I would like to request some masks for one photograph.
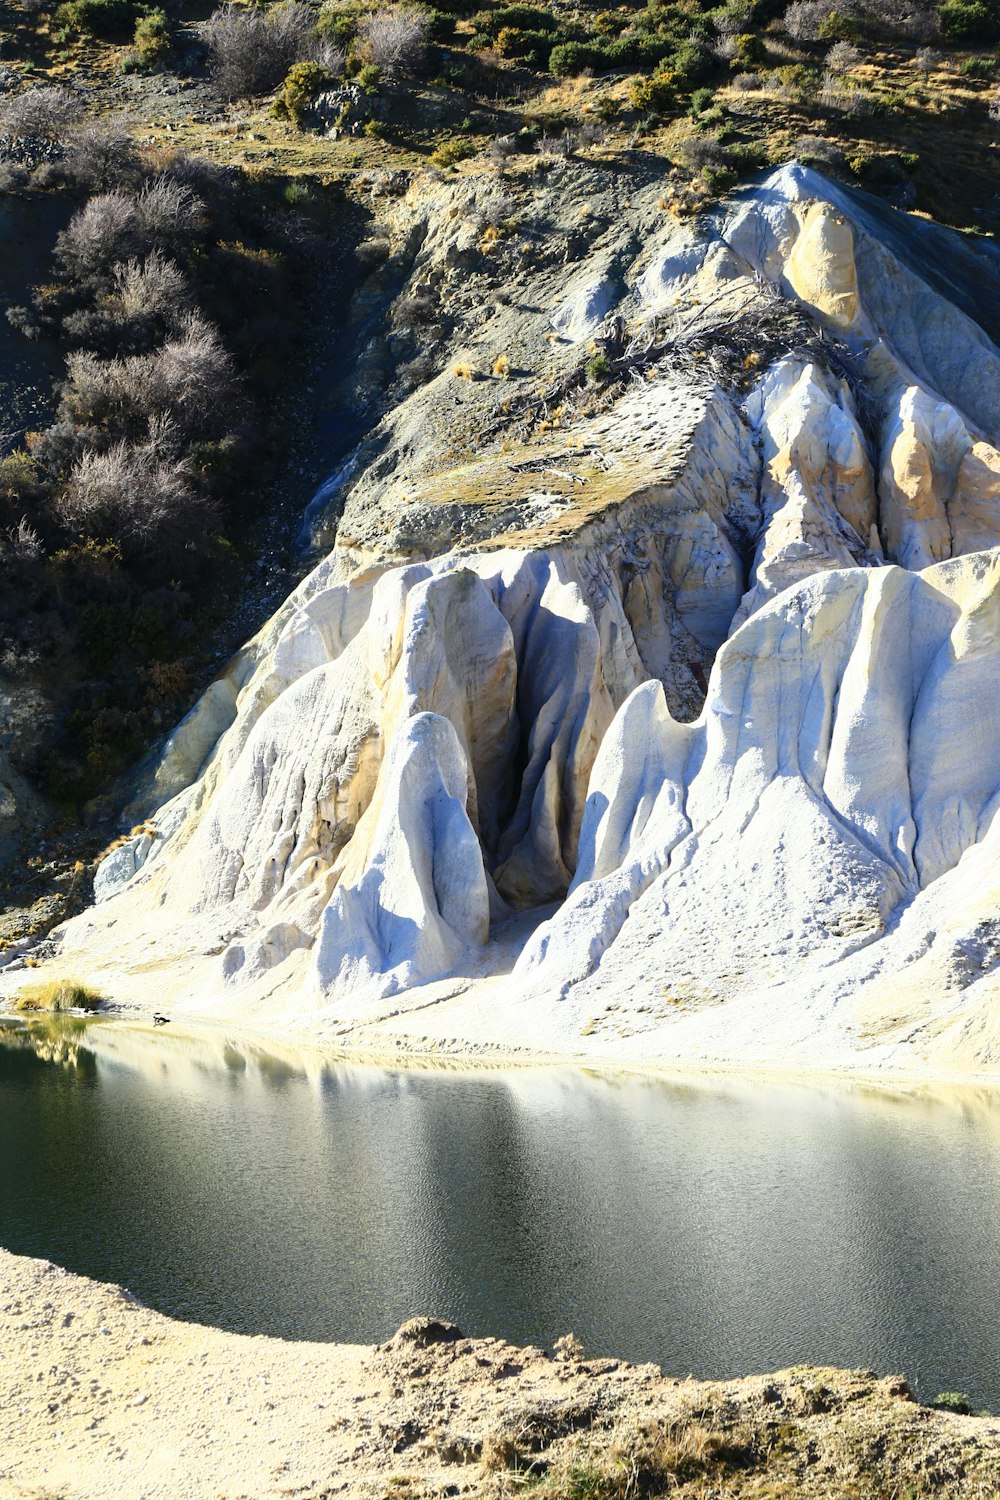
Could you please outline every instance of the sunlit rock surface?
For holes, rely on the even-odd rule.
[[[61,957],[122,997],[140,999],[150,973],[180,1005],[281,1026],[306,1025],[372,1045],[552,1051],[672,1061],[992,1069],[1000,1059],[1000,880],[993,850],[1000,767],[1000,354],[972,312],[1000,305],[1000,255],[870,202],[793,165],[740,194],[708,227],[662,222],[631,255],[548,272],[549,308],[507,314],[528,341],[550,325],[574,359],[607,314],[620,315],[634,347],[705,313],[721,351],[739,319],[784,301],[808,330],[766,358],[740,350],[742,379],[724,379],[712,350],[643,368],[612,405],[570,418],[567,431],[498,433],[458,461],[421,428],[454,399],[446,372],[400,404],[350,483],[335,546],[176,731],[134,809],[174,794],[98,872],[99,905],[64,929]],[[455,264],[446,217],[426,226],[414,275]]]

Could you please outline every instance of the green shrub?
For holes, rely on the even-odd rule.
[[[963,1415],[970,1415],[972,1410],[968,1396],[962,1393],[954,1392],[940,1392],[931,1404],[934,1408],[944,1410]]]
[[[765,62],[767,57],[766,47],[761,37],[753,33],[742,33],[734,39],[734,50],[729,60],[731,69],[736,72],[748,70]]]
[[[605,44],[603,48],[604,65],[609,68],[641,66],[652,68],[672,57],[676,44],[671,38],[663,36],[649,36],[634,30],[629,30],[621,36]]]
[[[315,100],[329,80],[329,75],[326,69],[314,62],[305,61],[294,64],[287,74],[281,91],[273,106],[273,112],[280,118],[289,119],[300,131],[304,126],[304,121]]]
[[[293,208],[305,205],[313,201],[313,194],[309,184],[296,180],[292,180],[286,184],[282,195],[286,203]]]
[[[727,163],[739,172],[755,172],[771,164],[770,154],[767,145],[761,142],[736,142],[726,148]]]
[[[544,71],[548,69],[551,54],[553,50],[553,38],[550,33],[537,32],[524,32],[520,34],[525,40],[525,48],[522,54],[523,60],[531,67],[539,71]]]
[[[456,26],[456,17],[445,10],[440,9],[430,6],[421,8],[423,14],[426,19],[426,29],[425,34],[428,41],[439,45],[449,43],[454,39]]]
[[[556,20],[551,12],[540,7],[524,4],[513,4],[499,7],[494,11],[482,11],[472,18],[475,31],[495,37],[505,28],[512,28],[523,31],[553,32],[557,30]]]
[[[361,66],[356,75],[356,81],[365,93],[371,96],[377,94],[382,80],[381,69],[375,63],[366,63]]]
[[[135,23],[134,44],[139,63],[144,67],[154,67],[164,59],[172,50],[172,42],[166,14],[161,8],[151,10]]]
[[[614,37],[620,34],[625,25],[624,19],[618,12],[605,10],[597,13],[593,18],[593,27],[597,34],[603,37]]]
[[[167,623],[161,610],[152,605],[135,604],[126,599],[104,601],[92,600],[82,605],[77,614],[76,627],[78,640],[93,664],[104,671],[119,659],[123,652],[129,654],[135,652],[148,657],[159,658],[170,652],[172,645]]]
[[[713,71],[714,65],[713,55],[695,39],[689,38],[676,49],[671,56],[669,66],[676,79],[678,87],[683,91],[701,82]]]
[[[959,65],[959,72],[964,76],[981,79],[991,79],[996,75],[998,67],[998,60],[992,57],[974,56],[963,59]]]
[[[655,114],[665,113],[675,105],[677,94],[677,85],[674,73],[667,71],[662,71],[645,78],[634,79],[630,87],[630,99],[634,107],[644,112]]]
[[[440,167],[450,167],[475,154],[475,147],[467,142],[455,139],[450,139],[440,143],[431,154],[429,159],[433,165]]]
[[[818,81],[816,72],[807,66],[800,64],[788,64],[780,67],[775,71],[777,79],[798,100],[805,100],[816,92]]]
[[[358,16],[336,4],[325,3],[320,9],[316,24],[316,29],[320,37],[333,43],[339,47],[346,49],[354,40],[357,32]]]
[[[586,367],[587,380],[592,384],[598,384],[607,379],[611,372],[611,363],[607,355],[599,352],[589,360]]]
[[[558,77],[576,76],[589,68],[598,67],[605,61],[600,49],[585,43],[571,41],[554,46],[549,57],[549,71]]]
[[[548,66],[550,54],[553,49],[553,41],[551,35],[538,31],[527,31],[514,27],[504,27],[498,33],[493,44],[502,56],[524,60],[531,66],[542,70]]]
[[[839,41],[852,42],[860,39],[865,35],[863,25],[852,16],[842,14],[833,9],[820,21],[818,29],[818,38],[823,41],[834,42]]]
[[[701,176],[713,193],[719,194],[724,193],[734,186],[737,180],[737,174],[729,165],[724,166],[708,164],[701,167]]]
[[[992,43],[1000,38],[1000,18],[995,4],[989,4],[984,0],[945,0],[939,10],[940,25],[945,35],[955,40],[971,43]]]
[[[708,87],[702,87],[695,90],[691,97],[689,111],[691,117],[696,118],[711,109],[714,98],[714,91]]]
[[[68,0],[57,8],[54,17],[55,26],[71,32],[84,33],[103,38],[124,39],[133,35],[141,8],[132,0]]]

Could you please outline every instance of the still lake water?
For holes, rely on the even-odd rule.
[[[249,1333],[356,1341],[379,1341],[418,1311],[448,1317],[467,1332],[546,1344],[572,1329],[590,1352],[656,1360],[669,1373],[724,1377],[805,1361],[907,1372],[925,1398],[947,1388],[968,1392],[976,1406],[1000,1409],[1000,1093],[954,1090],[912,1098],[865,1089],[673,1082],[555,1070],[487,1073],[386,1070],[324,1062],[316,1056],[98,1023],[59,1035],[0,1023],[0,1244],[130,1288],[143,1302],[174,1315]]]

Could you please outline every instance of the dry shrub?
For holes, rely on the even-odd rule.
[[[237,394],[233,363],[214,330],[195,315],[187,314],[181,321],[181,331],[151,354],[103,360],[88,349],[71,353],[67,360],[67,379],[63,387],[60,416],[79,427],[100,431],[113,440],[141,441],[149,437],[157,423],[170,423],[170,432],[177,444],[218,439],[226,433]]]
[[[384,236],[374,236],[359,243],[356,249],[356,256],[362,267],[368,270],[373,270],[387,261],[391,254],[391,242]]]
[[[29,184],[30,176],[29,169],[20,163],[0,160],[0,192],[10,193],[22,191]]]
[[[42,558],[44,550],[39,535],[29,522],[27,516],[22,516],[17,524],[5,530],[0,536],[0,558],[20,564],[30,563]]]
[[[250,98],[269,92],[279,85],[295,62],[309,57],[315,30],[315,18],[309,7],[294,0],[285,1],[266,10],[225,4],[215,11],[206,24],[204,32],[209,54],[209,66],[216,86],[226,99]]]
[[[812,41],[820,39],[822,24],[831,13],[831,7],[826,0],[794,0],[784,13],[783,26],[787,34],[796,40]]]
[[[834,44],[826,54],[825,63],[828,71],[837,74],[849,71],[860,63],[863,55],[858,48],[843,40]]]
[[[156,250],[144,261],[132,260],[116,267],[114,274],[114,295],[120,304],[124,318],[155,317],[167,324],[178,324],[184,313],[190,309],[190,291],[184,274],[175,264],[167,260]]]
[[[431,324],[436,321],[438,314],[438,302],[432,294],[424,292],[414,294],[398,299],[392,310],[392,321],[395,327],[403,327],[415,324]]]
[[[0,134],[17,139],[56,142],[63,140],[76,126],[82,118],[82,111],[79,101],[70,91],[60,86],[43,85],[31,87],[20,93],[4,98],[0,104]]]
[[[103,452],[89,450],[77,461],[59,505],[63,521],[89,534],[119,544],[125,557],[157,552],[167,559],[187,551],[191,541],[202,539],[217,521],[213,507],[195,491],[186,460],[162,456],[153,442],[133,446],[123,441]]]
[[[836,143],[822,136],[808,134],[799,137],[792,143],[792,155],[805,163],[819,163],[831,168],[843,170],[846,165],[845,153]]]
[[[79,981],[64,978],[30,986],[20,991],[14,999],[15,1008],[20,1011],[66,1011],[72,1009],[95,1011],[104,1003],[100,994]]]
[[[55,258],[61,272],[69,278],[86,283],[109,275],[116,264],[145,255],[156,246],[167,253],[178,253],[188,248],[198,236],[204,224],[205,206],[187,184],[163,175],[145,187],[137,196],[118,190],[95,195],[78,211],[56,241]]]
[[[190,288],[184,274],[176,264],[154,251],[144,260],[134,259],[113,267],[111,291],[97,303],[72,312],[63,319],[63,335],[83,347],[110,354],[129,354],[143,352],[169,334],[181,332],[192,305]]]
[[[357,30],[361,53],[365,61],[377,67],[386,77],[395,77],[402,73],[418,71],[423,58],[428,22],[426,15],[422,12],[406,6],[394,5],[377,11],[362,20]]]
[[[67,172],[75,181],[91,190],[103,191],[114,188],[138,186],[142,176],[141,164],[135,147],[123,125],[113,119],[85,123],[74,134],[69,146],[66,164]]]
[[[935,7],[928,4],[915,4],[913,0],[839,0],[833,5],[830,0],[795,0],[785,11],[783,23],[785,31],[797,41],[816,41],[830,35],[830,22],[846,21],[863,34],[905,38],[911,41],[928,41],[938,33],[939,25]]]
[[[706,167],[719,167],[725,165],[727,158],[726,151],[717,134],[709,131],[686,139],[679,144],[677,156],[690,171],[698,171]]]
[[[713,19],[718,32],[723,35],[734,36],[749,33],[753,22],[755,6],[752,0],[730,0],[727,4],[715,12]]]
[[[140,230],[151,246],[177,251],[188,247],[198,236],[204,225],[205,205],[188,184],[161,175],[153,182],[145,186],[136,200],[136,208]]]
[[[432,353],[426,352],[419,355],[399,368],[399,376],[407,389],[412,390],[434,378],[438,372],[438,365]]]
[[[113,264],[140,251],[135,198],[129,194],[116,190],[94,196],[74,215],[66,229],[58,236],[55,248],[56,263],[64,276],[83,281],[107,272]]]

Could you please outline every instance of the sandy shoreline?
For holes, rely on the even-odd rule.
[[[379,1036],[339,1041],[322,1032],[262,1022],[246,1025],[223,1014],[177,1011],[168,1026],[156,1027],[152,1019],[155,1007],[115,1003],[91,1016],[79,1017],[102,1028],[112,1027],[162,1039],[184,1039],[217,1042],[228,1039],[273,1055],[299,1054],[317,1065],[335,1064],[386,1069],[491,1073],[520,1070],[575,1070],[599,1076],[647,1077],[688,1083],[745,1082],[749,1084],[812,1087],[870,1087],[893,1093],[922,1093],[968,1089],[1000,1091],[1000,1071],[972,1071],[926,1067],[905,1069],[845,1063],[838,1066],[777,1065],[751,1061],[667,1059],[585,1051],[563,1051],[464,1043],[457,1037],[447,1045],[411,1045],[403,1036]],[[4,1005],[5,996],[0,994],[0,1021],[26,1022],[60,1018],[44,1012],[20,1013]]]
[[[1000,1421],[932,1411],[913,1402],[902,1379],[809,1368],[715,1383],[665,1378],[655,1366],[585,1358],[579,1349],[520,1349],[495,1339],[468,1340],[449,1326],[415,1318],[383,1346],[290,1343],[185,1324],[152,1312],[119,1288],[88,1281],[49,1264],[0,1251],[0,1497],[9,1500],[267,1500],[273,1497],[384,1497],[516,1494],[529,1466],[544,1480],[538,1494],[556,1494],[569,1471],[617,1473],[654,1442],[675,1494],[785,1494],[750,1486],[773,1474],[806,1495],[877,1496],[910,1471],[937,1480],[921,1493],[986,1497],[1000,1486]]]

